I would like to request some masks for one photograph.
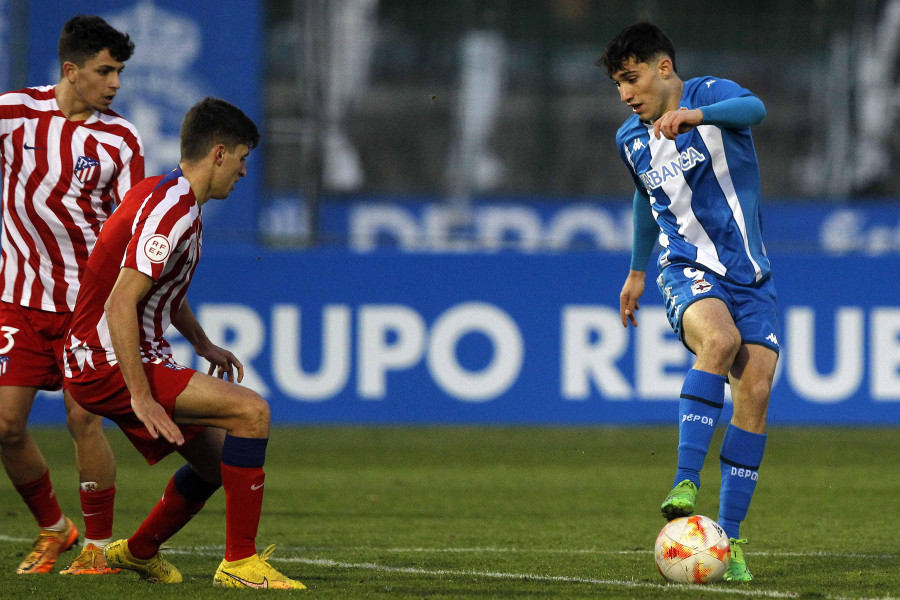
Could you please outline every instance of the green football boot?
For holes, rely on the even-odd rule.
[[[676,518],[690,516],[694,513],[694,508],[698,491],[697,486],[689,480],[685,479],[676,485],[670,492],[661,506],[661,513],[666,519],[670,521]]]
[[[747,543],[748,539],[740,539],[730,538],[731,549],[729,566],[723,576],[723,581],[738,582],[748,582],[753,580],[753,576],[748,569],[746,563],[741,546]]]

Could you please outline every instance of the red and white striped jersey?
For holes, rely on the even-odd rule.
[[[110,109],[96,112],[85,121],[69,121],[61,111],[55,97],[55,86],[43,86],[0,94],[0,168],[2,172],[2,227],[0,266],[0,300],[33,308],[56,312],[70,312],[74,307],[84,264],[96,241],[100,228],[131,186],[145,177],[142,143],[135,127]]]
[[[140,331],[140,350],[144,362],[171,362],[171,349],[163,335],[175,317],[183,301],[201,253],[202,220],[200,208],[186,178],[177,169],[170,174],[146,179],[133,188],[103,227],[94,250],[86,264],[82,288],[75,307],[71,332],[66,342],[66,377],[78,377],[104,365],[115,365],[117,361],[111,340],[104,306],[123,266],[135,269],[151,278],[153,282],[150,290],[137,306]]]

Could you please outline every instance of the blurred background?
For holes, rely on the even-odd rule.
[[[263,145],[252,154],[249,173],[226,202],[204,205],[204,258],[190,298],[209,333],[247,360],[249,385],[269,396],[277,420],[354,422],[667,422],[675,413],[681,378],[691,358],[668,329],[656,289],[644,293],[641,328],[624,330],[618,320],[618,292],[630,259],[632,182],[616,151],[613,136],[630,112],[596,60],[612,35],[637,20],[652,20],[674,40],[680,77],[715,76],[734,80],[761,97],[769,114],[753,133],[762,171],[764,229],[784,312],[782,358],[770,413],[774,422],[900,422],[900,325],[894,256],[900,251],[897,88],[900,83],[900,0],[749,0],[744,2],[551,0],[0,0],[0,83],[4,89],[55,83],[59,78],[55,50],[61,24],[76,12],[101,15],[137,42],[113,108],[136,125],[144,139],[149,175],[171,169],[178,161],[178,127],[188,106],[210,94],[238,104],[260,124]]]
[[[900,193],[900,178],[896,177],[896,100],[900,8],[895,1],[760,0],[737,3],[576,0],[459,0],[452,2],[393,0],[310,0],[266,3],[267,68],[264,105],[269,135],[265,185],[276,194],[296,192],[328,202],[341,194],[434,195],[454,202],[481,195],[505,200],[522,196],[587,197],[601,201],[631,196],[631,184],[616,151],[612,136],[628,113],[602,69],[594,64],[605,44],[621,27],[641,19],[652,20],[670,33],[678,52],[678,68],[683,78],[708,75],[731,78],[758,94],[768,106],[768,118],[754,130],[767,200],[815,198],[831,202],[859,196],[870,198]]]
[[[266,184],[277,190],[300,189],[312,174],[288,168],[298,150],[323,152],[323,189],[328,193],[355,192],[452,194],[461,190],[509,195],[631,195],[611,138],[628,113],[603,70],[594,64],[607,41],[624,25],[647,18],[667,29],[676,44],[679,72],[685,78],[712,74],[732,78],[757,93],[770,108],[767,122],[754,132],[763,166],[765,194],[770,197],[897,193],[897,181],[873,175],[870,181],[843,182],[838,189],[821,181],[823,160],[828,161],[828,142],[856,140],[866,127],[851,106],[856,93],[882,95],[893,88],[897,57],[895,40],[888,49],[870,34],[896,35],[897,23],[886,18],[892,2],[792,1],[761,0],[737,3],[575,0],[459,0],[452,2],[393,0],[267,2],[266,115],[270,134]]]
[[[756,0],[739,3],[583,0],[272,0],[177,3],[163,0],[73,2],[0,0],[0,41],[7,55],[0,77],[4,89],[54,82],[55,40],[62,22],[74,11],[103,13],[138,41],[116,109],[142,127],[151,168],[175,160],[177,125],[187,106],[204,92],[246,97],[264,132],[259,183],[254,183],[253,210],[240,218],[240,237],[286,246],[345,242],[340,231],[322,231],[322,213],[330,204],[362,199],[427,197],[460,205],[476,199],[507,200],[538,196],[546,200],[579,198],[605,203],[631,197],[631,184],[613,143],[615,131],[628,115],[608,77],[595,63],[606,42],[623,26],[645,18],[662,26],[675,41],[681,78],[710,75],[733,79],[757,94],[768,105],[767,119],[754,132],[768,202],[813,198],[826,203],[900,195],[900,178],[896,177],[898,107],[895,99],[900,51],[900,3],[894,0]],[[232,47],[226,55],[209,49]]]

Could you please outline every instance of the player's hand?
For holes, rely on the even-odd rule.
[[[701,124],[703,120],[703,112],[699,109],[685,109],[683,108],[675,111],[669,111],[664,114],[654,122],[654,134],[657,139],[661,139],[661,135],[673,141],[680,134],[687,132]]]
[[[237,359],[233,353],[213,344],[209,344],[208,346],[202,349],[196,349],[198,355],[207,360],[210,364],[208,371],[208,375],[215,376],[221,379],[233,382],[241,382],[244,375],[244,369],[242,363]],[[237,379],[235,379],[235,369],[237,372]]]
[[[643,293],[645,274],[643,271],[635,271],[630,271],[620,294],[620,314],[623,327],[627,327],[629,322],[635,327],[638,325],[635,311],[639,310],[639,299]]]
[[[184,438],[179,428],[167,414],[165,410],[152,396],[144,397],[132,395],[131,402],[132,408],[135,414],[145,426],[154,439],[158,439],[160,435],[168,441],[180,446],[184,443]]]

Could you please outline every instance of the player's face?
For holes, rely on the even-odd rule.
[[[224,149],[221,163],[214,179],[211,197],[217,199],[223,199],[228,197],[237,181],[242,177],[246,175],[246,160],[249,154],[249,147],[244,144],[239,144],[231,151]]]
[[[87,112],[109,109],[120,86],[120,74],[124,67],[124,63],[116,60],[111,56],[108,49],[103,49],[84,63],[82,67],[74,66],[70,76],[73,81],[77,99]]]
[[[671,100],[669,89],[665,82],[670,71],[671,63],[667,58],[651,64],[644,62],[638,62],[633,58],[629,58],[618,72],[613,73],[612,78],[618,87],[621,100],[626,103],[642,121],[653,122],[663,115],[668,110],[673,110],[670,106]]]

